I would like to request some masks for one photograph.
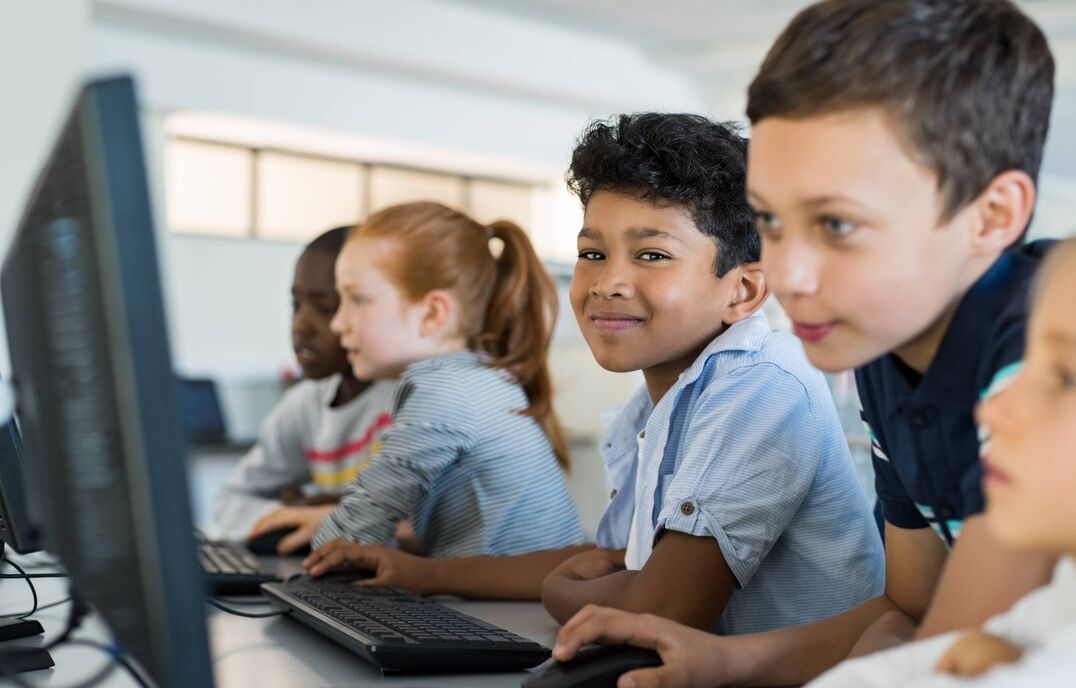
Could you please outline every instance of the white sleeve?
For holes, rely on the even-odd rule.
[[[278,494],[284,487],[301,485],[309,481],[310,475],[303,449],[303,439],[308,430],[311,418],[315,416],[320,399],[316,385],[299,383],[304,386],[290,389],[264,421],[256,444],[237,464],[217,494],[215,506],[215,524],[222,538],[237,540],[245,539],[256,521],[280,505]]]
[[[902,688],[913,685],[918,685],[917,681],[930,679],[937,663],[959,636],[960,632],[953,632],[925,640],[907,643],[898,647],[859,658],[844,661],[806,685],[805,688]]]

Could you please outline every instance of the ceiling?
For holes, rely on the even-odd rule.
[[[795,13],[810,4],[811,0],[595,0],[442,0],[481,8],[634,44],[655,62],[688,75],[694,81],[710,111],[724,117],[740,116],[743,110],[745,88],[770,44]],[[1043,170],[1047,172],[1076,177],[1076,132],[1060,124],[1076,121],[1076,0],[1016,0],[1046,31],[1058,64],[1058,96]]]

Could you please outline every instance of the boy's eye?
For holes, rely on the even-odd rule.
[[[853,222],[835,217],[828,216],[821,218],[821,224],[824,231],[829,235],[835,237],[842,237],[847,235],[856,229],[857,225]]]
[[[638,254],[638,259],[647,262],[654,262],[663,260],[667,260],[671,257],[662,253],[655,251],[645,251]]]
[[[774,214],[762,211],[756,211],[754,214],[757,231],[764,236],[775,236],[781,225]]]
[[[291,302],[291,310],[293,314],[298,312],[300,305],[298,301],[293,299]]]
[[[604,256],[599,252],[594,250],[590,250],[584,249],[579,252],[578,257],[581,260],[588,261],[592,261],[601,260]]]

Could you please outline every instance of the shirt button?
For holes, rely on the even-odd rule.
[[[680,509],[683,515],[688,516],[692,515],[695,509],[694,505],[690,502],[685,502],[681,504]]]
[[[615,498],[618,493],[618,490],[614,488],[611,492],[609,498],[611,499]]]
[[[911,415],[911,421],[914,426],[920,428],[924,428],[930,424],[930,418],[927,412],[921,409],[915,409]]]

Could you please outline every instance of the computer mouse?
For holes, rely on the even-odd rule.
[[[586,648],[579,651],[574,659],[564,662],[554,662],[530,675],[521,684],[522,688],[615,688],[617,680],[621,674],[637,669],[659,666],[663,663],[658,653],[652,650],[625,645],[609,645]]]
[[[295,528],[286,527],[266,532],[256,537],[247,540],[245,545],[253,554],[267,556],[278,556],[277,547],[280,541],[295,530]],[[307,544],[290,553],[286,556],[305,556],[310,553],[310,546]]]

